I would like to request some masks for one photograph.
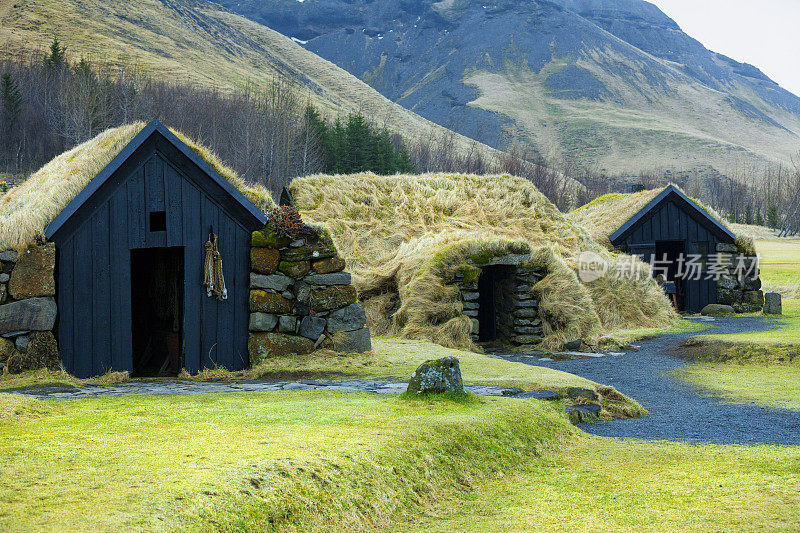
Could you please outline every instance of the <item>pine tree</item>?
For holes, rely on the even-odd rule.
[[[776,229],[780,226],[781,222],[779,213],[777,207],[774,205],[770,205],[767,212],[767,225],[769,228]]]
[[[44,58],[45,65],[55,70],[60,70],[66,66],[66,48],[62,47],[56,36],[54,38],[50,46],[50,53]]]
[[[3,112],[6,124],[11,130],[19,117],[22,108],[23,100],[21,93],[15,81],[10,73],[5,72],[0,79],[0,96],[2,99]]]

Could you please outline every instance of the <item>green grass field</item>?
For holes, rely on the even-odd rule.
[[[418,512],[440,498],[451,498],[492,473],[514,471],[545,448],[556,448],[575,431],[552,403],[495,398],[462,402],[413,400],[367,394],[320,392],[288,392],[217,395],[139,396],[44,402],[0,394],[0,411],[14,415],[0,420],[0,531],[56,530],[260,530],[325,524],[332,529],[344,530],[390,523],[405,514]]]
[[[756,246],[761,258],[760,262],[761,276],[765,290],[780,292],[786,297],[800,298],[800,239],[775,239],[773,240],[756,240]]]
[[[544,460],[510,476],[501,476],[466,497],[463,505],[441,506],[424,519],[409,526],[410,530],[438,532],[463,531],[468,532],[571,531],[796,531],[800,526],[800,448],[694,445],[604,438],[586,437],[575,440],[563,450],[545,455]]]

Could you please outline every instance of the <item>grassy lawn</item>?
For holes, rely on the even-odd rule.
[[[703,331],[711,327],[711,324],[689,320],[680,320],[676,325],[666,328],[645,328],[618,330],[614,330],[608,336],[620,344],[627,344],[653,337],[670,334],[691,333]]]
[[[139,396],[44,402],[0,394],[0,412],[16,413],[0,421],[0,531],[57,530],[117,530],[188,529],[259,530],[323,523],[342,530],[384,523],[430,505],[435,499],[453,496],[494,471],[513,471],[548,447],[557,447],[575,431],[553,405],[544,402],[486,398],[463,402],[412,400],[368,394],[321,392],[287,392],[215,395]]]
[[[408,528],[420,531],[778,531],[796,531],[800,526],[800,448],[715,446],[699,446],[677,443],[655,443],[632,440],[587,437],[577,439],[564,450],[546,455],[541,463],[536,463],[512,476],[500,477],[467,496],[464,505],[442,506],[424,520]]]
[[[756,247],[760,257],[761,278],[766,290],[781,292],[785,297],[800,298],[800,239],[776,239],[772,240],[756,240]]]
[[[776,320],[779,325],[778,329],[764,332],[727,335],[711,335],[693,339],[686,352],[702,361],[688,365],[673,372],[674,376],[705,391],[735,403],[754,403],[767,406],[800,410],[800,300],[783,300],[784,316]]]

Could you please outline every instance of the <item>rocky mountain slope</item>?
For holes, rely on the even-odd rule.
[[[227,89],[265,86],[275,81],[287,83],[296,89],[300,98],[307,98],[331,116],[359,111],[377,123],[403,135],[408,140],[438,138],[451,134],[447,130],[390,101],[366,84],[335,65],[310,52],[281,34],[232,12],[217,4],[201,0],[141,0],[134,2],[116,2],[109,0],[0,0],[0,60],[13,58],[24,59],[47,48],[55,36],[67,47],[67,54],[75,59],[84,57],[113,68],[120,67],[156,78]],[[457,135],[453,142],[457,150],[474,151],[477,143]],[[493,156],[495,151],[478,144],[477,150]]]
[[[800,98],[781,88],[756,68],[708,50],[652,4],[639,0],[440,0],[220,0],[229,8],[271,27],[364,80],[388,98],[432,121],[499,148],[514,140],[532,144],[547,155],[568,156],[584,165],[619,173],[668,168],[681,170],[707,164],[728,173],[756,164],[786,162],[800,150]]]

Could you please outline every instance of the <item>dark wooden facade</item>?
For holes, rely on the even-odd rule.
[[[639,255],[649,262],[655,257],[659,260],[665,252],[671,260],[669,279],[678,268],[674,258],[676,253],[707,255],[715,254],[719,243],[734,243],[735,237],[731,232],[678,189],[670,185],[652,201],[629,220],[610,237],[612,244],[632,255]],[[692,312],[699,311],[708,304],[717,303],[717,282],[713,279],[706,279],[707,273],[704,269],[700,279],[677,280],[680,309]]]
[[[249,310],[249,249],[252,231],[263,228],[267,217],[160,123],[152,122],[134,139],[47,228],[46,235],[57,247],[57,294],[58,312],[57,335],[62,360],[67,370],[78,377],[98,375],[111,370],[132,370],[132,310],[131,263],[133,250],[166,248],[183,249],[182,332],[182,366],[191,371],[219,365],[235,371],[248,365],[247,345]],[[202,284],[203,274],[204,245],[211,229],[218,235],[229,299],[221,301],[208,297]]]

